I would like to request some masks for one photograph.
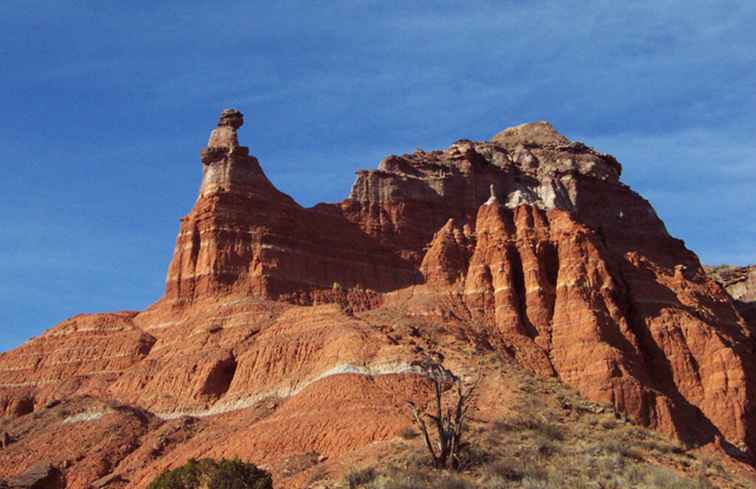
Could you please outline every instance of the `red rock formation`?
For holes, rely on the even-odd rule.
[[[86,395],[151,411],[164,428],[187,414],[204,419],[210,438],[243,436],[212,420],[257,410],[268,402],[291,446],[272,434],[257,433],[251,443],[273,465],[284,454],[313,450],[333,456],[394,435],[401,427],[400,408],[379,407],[395,395],[364,380],[392,378],[393,389],[419,396],[422,359],[444,357],[460,371],[470,367],[474,360],[459,353],[455,342],[484,340],[543,376],[557,376],[594,400],[608,403],[639,421],[696,444],[718,441],[731,452],[747,458],[756,446],[756,423],[750,408],[754,395],[753,337],[728,296],[704,271],[695,255],[670,236],[648,202],[620,182],[621,165],[613,158],[559,135],[548,123],[528,124],[505,130],[486,142],[458,141],[445,150],[387,157],[376,170],[360,172],[347,200],[305,209],[273,186],[247,148],[239,145],[236,131],[244,121],[239,111],[224,111],[201,156],[203,174],[198,199],[181,223],[163,297],[144,312],[77,316],[0,358],[0,412],[9,419],[40,410],[51,401]],[[189,456],[240,453],[242,443],[231,443],[228,450],[210,449],[207,440],[191,438],[203,453],[183,448],[168,456],[161,447],[151,456],[144,439],[119,455],[120,467],[144,486],[147,475]],[[69,469],[76,488],[108,475],[106,470]],[[441,323],[456,333],[453,340],[423,342]],[[27,467],[26,458],[15,467],[0,472],[12,475]],[[373,426],[366,436],[347,425]],[[399,325],[408,325],[408,334],[393,332]],[[11,459],[0,453],[0,469]],[[338,417],[327,413],[337,403]],[[199,436],[190,430],[180,436]]]
[[[44,406],[49,402],[71,396],[79,392],[104,393],[114,380],[145,357],[149,352],[155,339],[135,326],[132,321],[136,313],[123,311],[123,313],[80,315],[65,321],[48,331],[38,338],[34,338],[15,350],[0,355],[0,414],[15,416],[26,414]]]
[[[737,309],[750,325],[752,329],[756,328],[756,266],[752,265],[744,267],[723,266],[717,267],[711,267],[707,269],[710,276],[724,287],[733,299]]]
[[[311,304],[321,295],[330,295],[334,287],[367,288],[378,291],[393,290],[417,281],[419,276],[413,264],[370,237],[355,224],[346,220],[337,206],[321,205],[311,209],[303,209],[289,197],[275,189],[263,173],[256,158],[248,156],[248,148],[236,146],[235,128],[224,125],[222,116],[219,128],[213,131],[208,148],[202,151],[203,177],[199,197],[191,214],[182,220],[173,260],[169,268],[165,300],[184,305],[203,298],[232,293],[251,294],[255,296]],[[220,129],[229,133],[222,138],[216,134]],[[227,140],[229,147],[213,146]]]

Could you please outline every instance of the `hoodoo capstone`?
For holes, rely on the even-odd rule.
[[[244,123],[244,118],[242,113],[235,109],[225,109],[220,116],[217,128],[212,130],[208,143],[208,148],[219,148],[231,150],[239,147],[237,131]]]

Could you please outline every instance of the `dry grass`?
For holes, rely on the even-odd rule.
[[[481,332],[485,328],[470,328],[464,332],[452,325],[406,317],[399,311],[393,314],[382,309],[381,314],[365,312],[364,317],[386,334],[413,346],[424,357],[439,355],[453,370],[455,365],[470,365],[470,357],[483,368],[490,385],[506,387],[489,391],[484,418],[474,420],[463,439],[470,444],[465,452],[461,471],[456,473],[434,470],[422,440],[407,430],[402,431],[399,439],[377,458],[366,457],[375,470],[375,478],[353,486],[346,478],[338,482],[330,481],[329,488],[400,489],[420,488],[461,489],[555,489],[559,488],[584,489],[674,489],[678,488],[707,489],[711,488],[746,489],[753,486],[729,473],[721,464],[711,461],[653,431],[634,425],[623,416],[604,406],[586,400],[557,380],[544,380],[516,366],[512,360],[501,356]],[[503,392],[500,408],[491,406],[491,392]]]
[[[400,437],[406,440],[411,440],[416,438],[420,435],[419,434],[413,427],[407,426],[399,433]]]
[[[465,461],[462,472],[435,471],[430,465],[419,439],[411,439],[398,445],[395,452],[378,466],[369,481],[355,485],[345,479],[339,487],[374,489],[411,489],[431,487],[441,489],[606,489],[710,489],[715,487],[745,489],[751,486],[727,473],[721,464],[704,458],[650,430],[634,425],[607,408],[583,400],[573,391],[556,381],[544,381],[511,367],[503,375],[520,376],[518,402],[502,411],[501,416],[491,420],[480,420],[471,426],[465,439],[470,444],[465,453]]]
[[[372,482],[377,478],[378,474],[375,468],[369,467],[365,468],[352,470],[347,473],[345,478],[349,489],[357,489],[355,488],[363,487]]]

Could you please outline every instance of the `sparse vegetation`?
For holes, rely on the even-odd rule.
[[[412,427],[408,426],[401,430],[400,435],[403,439],[407,440],[411,440],[418,437],[419,433],[414,429]]]
[[[374,468],[370,467],[369,468],[357,469],[352,470],[347,473],[346,477],[349,489],[355,489],[363,486],[373,481],[377,476],[377,472]]]
[[[245,463],[237,459],[232,460],[222,459],[217,461],[209,459],[196,460],[192,459],[184,465],[176,469],[165,472],[149,485],[147,489],[272,489],[272,479],[269,473],[258,468],[252,464]]]
[[[616,439],[604,439],[592,446],[589,450],[589,452],[595,455],[609,455],[607,456],[617,455],[624,459],[629,459],[642,460],[642,457],[637,449],[628,444],[627,442]]]
[[[434,406],[431,412],[425,411],[412,401],[408,401],[414,421],[422,436],[435,468],[443,468],[460,469],[462,460],[460,455],[464,447],[462,439],[465,426],[468,420],[471,399],[475,392],[476,384],[468,387],[463,386],[462,380],[456,377],[439,365],[435,365],[429,372],[434,388]],[[444,392],[447,384],[451,384],[454,391],[455,399],[444,401]],[[432,425],[435,429],[435,437],[431,436],[426,420],[432,421]]]
[[[722,466],[710,460],[700,458],[695,451],[687,450],[657,433],[633,424],[607,407],[585,401],[569,388],[555,381],[545,381],[513,369],[505,374],[521,376],[518,396],[506,406],[501,415],[488,420],[468,419],[468,427],[465,431],[465,449],[460,451],[458,470],[435,468],[423,439],[407,440],[398,444],[395,452],[371,472],[369,480],[360,476],[358,484],[353,476],[344,481],[344,486],[354,489],[410,489],[431,487],[445,489],[678,489],[747,488],[751,486],[730,476]]]

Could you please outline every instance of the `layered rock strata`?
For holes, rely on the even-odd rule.
[[[374,171],[360,171],[347,200],[305,209],[273,186],[248,148],[239,145],[237,131],[244,121],[240,111],[226,110],[201,153],[202,181],[194,208],[181,221],[164,297],[143,312],[79,316],[0,357],[0,412],[9,419],[40,410],[60,400],[86,395],[148,410],[155,419],[215,418],[286,398],[297,399],[278,415],[296,419],[296,405],[328,406],[367,391],[375,398],[355,420],[380,412],[380,398],[396,400],[396,395],[365,381],[390,378],[402,392],[421,392],[423,360],[450,360],[433,333],[442,325],[457,332],[455,337],[494,349],[544,376],[554,376],[578,388],[585,397],[611,405],[636,420],[694,444],[715,443],[747,461],[755,447],[753,339],[751,331],[724,289],[712,280],[683,242],[670,236],[648,202],[621,182],[621,166],[614,158],[558,134],[547,122],[508,128],[487,141],[460,140],[443,150],[386,157]],[[335,455],[348,448],[326,434],[335,418],[321,416],[297,425],[312,436],[298,437],[301,451],[312,445]],[[347,444],[351,448],[392,436],[400,426],[395,408],[370,436]],[[280,439],[256,442],[274,458]],[[407,323],[409,334],[388,333],[397,325]],[[456,359],[456,367],[464,370],[473,359]]]
[[[551,373],[578,387],[589,397],[609,402],[643,422],[691,439],[710,440],[720,435],[744,448],[750,436],[747,409],[751,394],[746,371],[753,340],[729,300],[706,275],[694,254],[669,235],[649,203],[620,182],[621,166],[614,158],[567,139],[543,121],[502,131],[487,142],[458,141],[445,150],[387,157],[374,171],[360,172],[348,199],[341,203],[305,209],[274,189],[246,149],[236,146],[236,136],[214,137],[203,155],[204,176],[199,198],[192,213],[183,221],[169,275],[166,300],[187,303],[209,294],[245,293],[265,298],[312,304],[367,290],[354,306],[371,308],[375,302],[363,297],[409,286],[455,287],[468,314],[463,320],[482,321],[499,331],[522,361],[543,374]],[[707,419],[692,429],[681,419]]]
[[[21,416],[43,407],[48,403],[84,391],[105,396],[111,384],[130,368],[146,357],[154,344],[155,338],[135,326],[133,320],[137,313],[133,312],[81,315],[65,321],[39,337],[30,340],[17,349],[0,355],[0,414],[7,416]]]
[[[337,206],[323,206],[313,209],[305,209],[296,204],[291,198],[275,189],[263,172],[257,159],[248,154],[248,148],[237,145],[236,127],[242,123],[240,114],[230,126],[225,111],[217,127],[211,135],[208,148],[202,150],[203,176],[198,199],[192,212],[182,220],[172,263],[169,268],[165,300],[187,305],[200,298],[231,293],[251,294],[255,296],[308,304],[316,302],[319,296],[336,296],[342,286],[350,289],[366,287],[378,291],[393,290],[418,280],[418,274],[410,262],[383,246],[345,218]]]

